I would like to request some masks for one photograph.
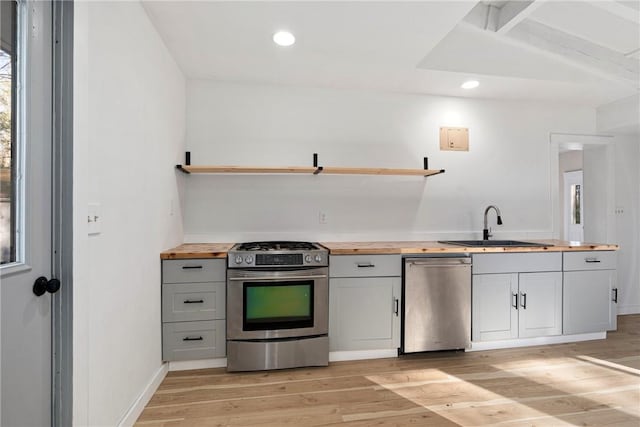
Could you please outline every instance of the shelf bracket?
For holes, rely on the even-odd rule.
[[[428,157],[424,157],[423,160],[423,166],[424,170],[428,170]],[[437,173],[434,173],[429,175],[425,175],[425,177],[432,176],[439,174],[445,173],[445,171],[444,169],[440,169]]]
[[[318,166],[318,155],[317,153],[313,153],[313,165],[316,169],[313,173],[313,175],[317,175],[323,171],[323,167],[322,166]]]
[[[190,151],[186,151],[185,154],[185,161],[184,165],[188,166],[191,165],[191,155]],[[191,173],[182,167],[184,166],[182,165],[178,165],[180,164],[176,165],[176,168],[184,173],[189,174]]]

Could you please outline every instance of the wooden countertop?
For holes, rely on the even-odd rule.
[[[548,252],[571,251],[604,250],[617,250],[619,245],[581,242],[571,242],[559,240],[532,240],[526,239],[526,241],[549,244],[554,246],[520,247],[469,247],[439,243],[435,241],[393,241],[371,242],[319,242],[324,246],[334,255],[345,254],[418,254],[427,253],[431,254],[444,253],[496,253],[519,252]]]
[[[226,258],[228,250],[236,243],[187,243],[165,251],[160,254],[160,259],[191,259]]]
[[[430,254],[439,253],[496,253],[519,252],[548,252],[602,250],[617,250],[619,245],[581,242],[571,242],[559,240],[527,240],[527,241],[550,244],[554,246],[528,247],[468,247],[439,243],[435,241],[398,241],[336,242],[319,242],[324,246],[334,255],[349,254],[419,254],[426,253]],[[227,253],[234,243],[187,243],[160,253],[160,259],[188,259],[227,258]]]

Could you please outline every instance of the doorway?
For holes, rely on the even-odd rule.
[[[569,229],[566,219],[570,219],[570,215],[565,215],[565,210],[570,213],[570,209],[565,209],[566,198],[565,193],[564,172],[582,170],[582,182],[580,186],[580,215],[578,219],[582,226],[582,232],[581,241],[590,242],[615,242],[615,218],[613,217],[615,200],[614,168],[615,156],[612,136],[556,133],[550,133],[550,154],[552,225],[553,237],[567,240]],[[574,158],[569,161],[568,156]],[[568,193],[572,192],[570,187]]]

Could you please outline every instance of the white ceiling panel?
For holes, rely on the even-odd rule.
[[[606,8],[597,6],[592,3],[571,1],[572,2],[545,2],[533,12],[530,18],[546,25],[560,30],[564,32],[581,38],[595,44],[606,47],[622,54],[626,54],[640,48],[640,28],[637,23],[637,19],[626,19],[616,14],[610,13]],[[640,12],[625,6],[619,6],[628,11],[629,17],[637,16]],[[609,3],[609,1],[602,0],[598,3]]]
[[[594,76],[581,68],[564,63],[539,50],[529,49],[521,43],[516,43],[508,39],[499,37],[491,32],[483,31],[470,25],[461,24],[452,32],[419,63],[420,68],[459,72],[470,71],[480,74],[513,77],[524,79],[545,80],[564,82],[594,82]]]
[[[637,11],[640,11],[640,1],[636,0],[628,1],[623,0],[621,1],[615,1],[615,2],[628,8],[633,9]]]
[[[254,78],[258,80],[307,79],[312,82],[333,70],[366,73],[371,67],[394,68],[411,68],[453,28],[473,6],[474,2],[218,2],[165,2],[152,1],[143,3],[151,19],[185,73],[192,78]],[[271,40],[272,34],[281,29],[289,30],[296,36],[296,44],[288,48],[277,47]]]
[[[224,80],[234,82],[394,91],[413,93],[500,99],[526,99],[596,106],[638,93],[640,26],[638,1],[593,0],[553,1],[464,1],[166,1],[149,0],[142,3],[150,19],[187,78]],[[271,40],[273,33],[283,29],[293,32],[297,39],[295,45],[285,48],[276,46]],[[480,80],[480,87],[471,91],[460,90],[461,81],[472,77]],[[510,25],[495,26],[506,19]]]

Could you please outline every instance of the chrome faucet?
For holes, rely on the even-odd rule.
[[[487,218],[488,216],[488,212],[492,209],[494,209],[497,215],[497,225],[502,225],[501,213],[500,212],[499,208],[493,205],[490,205],[485,209],[484,214],[484,223],[483,236],[483,240],[487,240],[492,236],[490,233],[491,230],[488,226],[488,222]]]

